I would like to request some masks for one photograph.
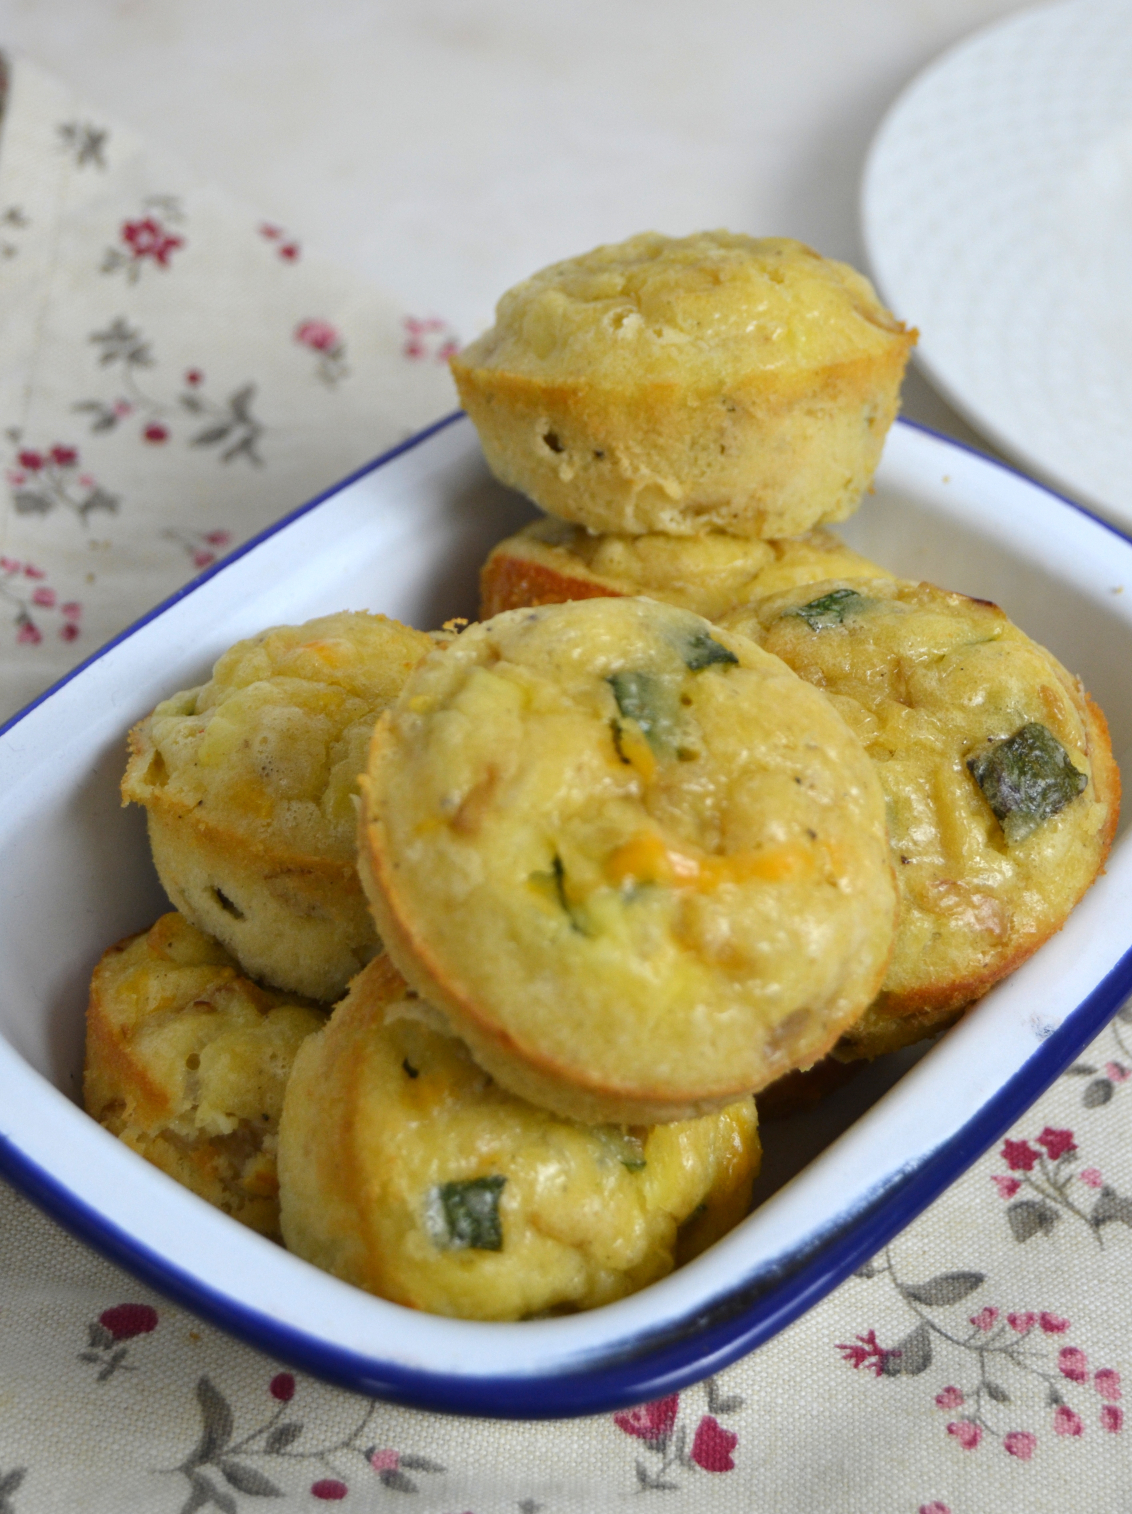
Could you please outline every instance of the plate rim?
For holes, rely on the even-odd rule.
[[[1043,4],[1031,5],[995,19],[956,40],[917,71],[891,100],[871,137],[860,174],[857,203],[860,232],[869,270],[886,303],[894,306],[903,303],[884,273],[883,234],[878,235],[873,205],[883,153],[889,151],[896,119],[918,93],[967,56],[977,57],[980,49],[1002,33],[1037,25],[1053,12],[1090,11],[1090,0],[1049,0]],[[943,399],[968,423],[1012,461],[1007,466],[1070,503],[1086,502],[1088,513],[1108,524],[1117,524],[1121,534],[1132,536],[1132,507],[1107,500],[1090,483],[1078,482],[1063,470],[1045,461],[1030,445],[977,400],[966,395],[963,382],[944,370],[922,339],[912,354],[912,361]]]

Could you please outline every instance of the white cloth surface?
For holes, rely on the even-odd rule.
[[[0,412],[9,473],[1,567],[40,639],[0,633],[0,676],[10,708],[194,570],[194,558],[223,550],[450,404],[442,349],[482,327],[500,290],[541,263],[651,225],[677,233],[709,224],[798,236],[859,262],[854,205],[861,154],[886,103],[911,72],[954,37],[1015,7],[981,0],[798,4],[526,4],[322,5],[125,0],[113,8],[0,0],[0,42],[23,49],[55,74],[18,67],[0,152]],[[479,1514],[636,1507],[802,1514],[1003,1514],[1120,1508],[1129,1465],[1119,1378],[1129,1367],[1132,1315],[1123,1281],[1132,1247],[1132,1164],[1128,1158],[1129,1030],[1118,1023],[996,1149],[872,1265],[775,1341],[716,1380],[641,1411],[559,1425],[479,1423],[372,1405],[291,1374],[174,1308],[66,1237],[8,1189],[0,1189],[0,1514],[258,1509],[269,1495],[287,1504]],[[227,420],[184,400],[227,406],[252,381],[257,465],[245,450],[219,461],[250,429],[198,441]],[[227,1456],[183,1470],[219,1395],[234,1416]],[[911,384],[904,409],[962,436],[963,426],[923,385]],[[151,362],[100,361],[112,345],[148,343]],[[53,506],[18,511],[13,498],[51,485]],[[105,171],[91,160],[88,129],[107,130]],[[280,1423],[304,1427],[280,1450],[270,1431]],[[139,336],[91,340],[120,321]],[[99,488],[119,501],[77,509]],[[54,262],[36,239],[51,232]]]

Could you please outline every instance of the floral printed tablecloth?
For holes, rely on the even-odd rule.
[[[355,1397],[290,1372],[177,1309],[71,1239],[0,1184],[0,1514],[189,1514],[209,1507],[231,1514],[277,1505],[450,1514],[580,1514],[642,1508],[800,1514],[1035,1514],[1132,1509],[1122,1387],[1132,1345],[1132,1013],[1124,1012],[1009,1136],[883,1253],[779,1338],[717,1378],[632,1411],[554,1425],[438,1417]],[[99,117],[24,59],[4,67],[0,132],[0,417],[6,480],[0,560],[0,706],[6,715],[213,558],[453,404],[443,359],[457,338],[438,311],[399,311],[378,292],[304,257],[299,229],[267,224]]]

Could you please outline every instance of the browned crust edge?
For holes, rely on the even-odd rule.
[[[503,611],[598,597],[624,597],[626,592],[593,578],[574,577],[526,556],[505,543],[492,552],[480,572],[480,618],[486,620]]]
[[[880,992],[875,1005],[879,1012],[894,1019],[916,1016],[932,1016],[932,1021],[923,1032],[925,1036],[933,1033],[947,1013],[956,1012],[982,997],[997,983],[1014,971],[1062,928],[1074,908],[1095,879],[1102,872],[1112,845],[1120,814],[1121,778],[1112,751],[1107,722],[1103,712],[1087,692],[1082,690],[1088,754],[1097,799],[1107,807],[1106,822],[1100,837],[1099,857],[1096,870],[1058,922],[1021,938],[1010,955],[996,960],[982,971],[960,980],[952,980],[939,987],[929,987],[901,994]]]

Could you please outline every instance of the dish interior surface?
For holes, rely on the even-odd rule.
[[[79,1108],[84,1008],[91,969],[108,944],[148,925],[167,906],[149,861],[142,814],[118,803],[126,730],[165,695],[203,680],[224,648],[264,628],[346,608],[377,610],[426,628],[475,610],[477,568],[492,544],[531,517],[530,506],[489,479],[469,424],[445,423],[303,511],[155,612],[0,733],[0,778],[8,799],[0,820],[0,864],[8,881],[0,914],[5,970],[0,997],[0,1168],[59,1219],[142,1277],[251,1342],[341,1384],[431,1407],[523,1416],[591,1412],[655,1396],[716,1369],[781,1328],[872,1252],[977,1157],[1088,1041],[1132,986],[1132,852],[1122,833],[1103,876],[1061,932],[928,1053],[879,1063],[813,1113],[789,1122],[790,1140],[771,1156],[755,1214],[701,1258],[644,1292],[589,1314],[513,1325],[485,1325],[420,1315],[353,1290],[240,1227],[167,1179],[94,1124]],[[899,573],[993,600],[1078,674],[1109,716],[1117,759],[1132,754],[1132,544],[1011,472],[902,423],[893,430],[875,490],[843,532],[853,545]]]

